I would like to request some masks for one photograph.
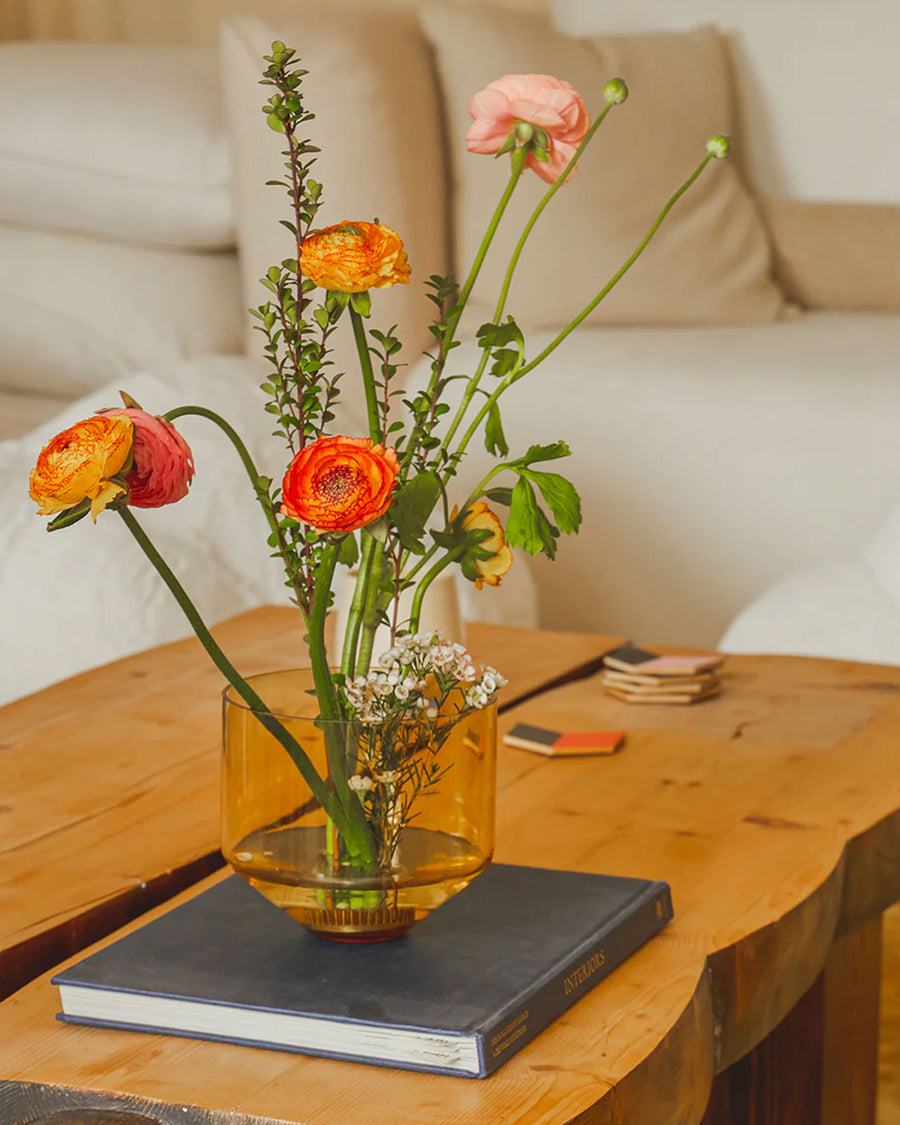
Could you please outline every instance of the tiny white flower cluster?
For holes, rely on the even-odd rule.
[[[466,707],[479,709],[485,707],[497,690],[507,683],[506,679],[490,666],[485,666],[482,670],[482,674],[480,680],[469,688],[464,696]]]
[[[464,698],[466,708],[481,708],[487,705],[497,690],[507,682],[496,670],[488,667],[479,670],[463,645],[445,640],[439,632],[404,636],[397,639],[393,647],[379,658],[378,667],[344,684],[344,695],[351,711],[363,722],[377,722],[389,717],[406,716],[413,718],[423,711],[431,717],[437,715],[436,700],[425,695],[426,688],[433,690],[432,678],[445,698],[453,688],[468,685]]]

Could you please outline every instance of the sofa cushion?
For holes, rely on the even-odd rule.
[[[717,645],[723,651],[731,653],[785,653],[793,655],[900,664],[900,604],[890,598],[863,560],[853,557],[836,557],[791,573],[774,584],[736,615]]]
[[[457,269],[468,268],[507,179],[503,162],[467,153],[464,138],[471,121],[466,106],[474,93],[506,72],[548,73],[572,82],[594,116],[604,107],[604,82],[618,74],[630,84],[630,99],[612,111],[583,158],[578,172],[553,201],[536,226],[520,262],[507,307],[520,323],[529,327],[561,327],[589,303],[640,242],[667,199],[703,158],[708,137],[732,130],[731,90],[723,45],[714,29],[579,41],[561,36],[539,17],[510,16],[487,8],[426,8],[422,18],[438,55],[447,105],[454,167]],[[730,161],[714,163],[675,208],[636,267],[591,316],[592,323],[744,323],[772,321],[783,311],[783,299],[770,278],[770,254],[764,228]],[[476,287],[475,309],[485,316],[493,306],[514,244],[547,185],[528,172],[517,189]]]
[[[119,44],[8,43],[0,45],[0,221],[79,232],[136,242],[184,248],[221,248],[233,245],[233,218],[229,184],[230,172],[219,99],[216,51],[210,48],[124,46]]]
[[[309,72],[302,82],[305,104],[316,116],[309,124],[309,138],[322,149],[312,175],[325,186],[317,226],[376,216],[403,237],[412,269],[412,284],[373,294],[373,324],[385,329],[396,323],[406,346],[400,361],[412,364],[430,339],[426,327],[432,315],[421,284],[429,275],[443,271],[447,265],[446,191],[439,105],[426,44],[415,22],[404,14],[354,14],[303,4],[310,18],[268,23],[249,18],[228,19],[222,26],[221,54],[225,101],[234,161],[239,238],[245,305],[259,305],[268,295],[258,282],[272,264],[297,254],[290,233],[278,223],[292,214],[285,190],[264,183],[284,176],[283,137],[268,129],[260,110],[268,91],[258,83],[275,38],[295,47]],[[334,358],[339,370],[359,370],[351,333],[337,332]],[[248,325],[248,352],[253,356],[261,355],[263,339]]]
[[[0,226],[0,386],[28,393],[73,398],[112,379],[152,366],[160,370],[184,357],[208,353],[231,353],[240,350],[242,321],[237,261],[231,252],[193,253],[134,246],[18,227]]]
[[[774,246],[776,276],[791,301],[807,308],[900,312],[900,206],[874,204],[826,203],[801,200],[763,200],[762,207]]]
[[[769,196],[823,201],[896,202],[900,195],[900,147],[895,143],[898,117],[896,61],[900,48],[900,26],[892,0],[781,0],[765,3],[724,3],[720,0],[602,0],[551,0],[557,23],[571,35],[600,35],[686,28],[705,22],[716,22],[732,44],[742,129],[741,161],[755,189]]]
[[[67,396],[60,397],[30,394],[0,388],[0,441],[17,438],[26,434],[43,422],[56,416],[67,406],[70,400]]]

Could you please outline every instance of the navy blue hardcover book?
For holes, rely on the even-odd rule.
[[[388,943],[348,946],[316,939],[237,876],[227,879],[57,975],[64,1020],[253,1045],[390,1066],[476,1077],[487,1077],[663,927],[673,917],[669,887],[665,882],[494,864],[404,937]]]

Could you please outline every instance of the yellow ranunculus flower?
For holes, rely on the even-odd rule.
[[[497,515],[482,501],[475,501],[466,511],[463,517],[463,527],[466,531],[477,530],[490,530],[493,534],[477,545],[483,549],[494,552],[491,558],[473,560],[474,566],[479,575],[475,582],[476,588],[481,589],[485,583],[490,586],[499,586],[503,575],[510,569],[513,561],[512,549],[505,542],[504,529]]]
[[[90,499],[92,519],[96,522],[97,515],[113,500],[126,491],[124,484],[112,479],[123,469],[131,453],[134,427],[130,419],[124,414],[96,415],[81,421],[57,435],[43,448],[31,473],[29,494],[38,504],[39,515],[52,515],[74,507],[86,499]]]
[[[388,288],[397,283],[408,284],[411,272],[400,236],[389,227],[369,222],[356,221],[342,223],[311,233],[303,242],[299,258],[301,273],[323,289],[350,293],[363,292],[372,288]]]

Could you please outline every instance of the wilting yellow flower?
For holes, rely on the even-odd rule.
[[[476,588],[481,589],[485,583],[490,586],[500,586],[501,578],[511,567],[513,560],[512,550],[505,542],[504,529],[497,515],[482,501],[475,501],[465,512],[462,523],[465,531],[480,530],[488,530],[493,533],[478,544],[480,548],[493,552],[492,557],[487,559],[474,559],[473,564],[479,575],[475,582]]]
[[[81,421],[57,435],[43,448],[30,475],[29,495],[38,503],[38,514],[51,515],[74,507],[90,498],[92,520],[116,497],[126,492],[126,485],[113,479],[124,467],[131,453],[134,429],[132,421],[124,414],[96,415]]]
[[[410,270],[402,241],[397,233],[389,227],[369,222],[342,222],[312,233],[303,242],[299,258],[301,273],[321,288],[348,293],[362,292],[372,288],[386,288],[398,283],[409,284]]]

